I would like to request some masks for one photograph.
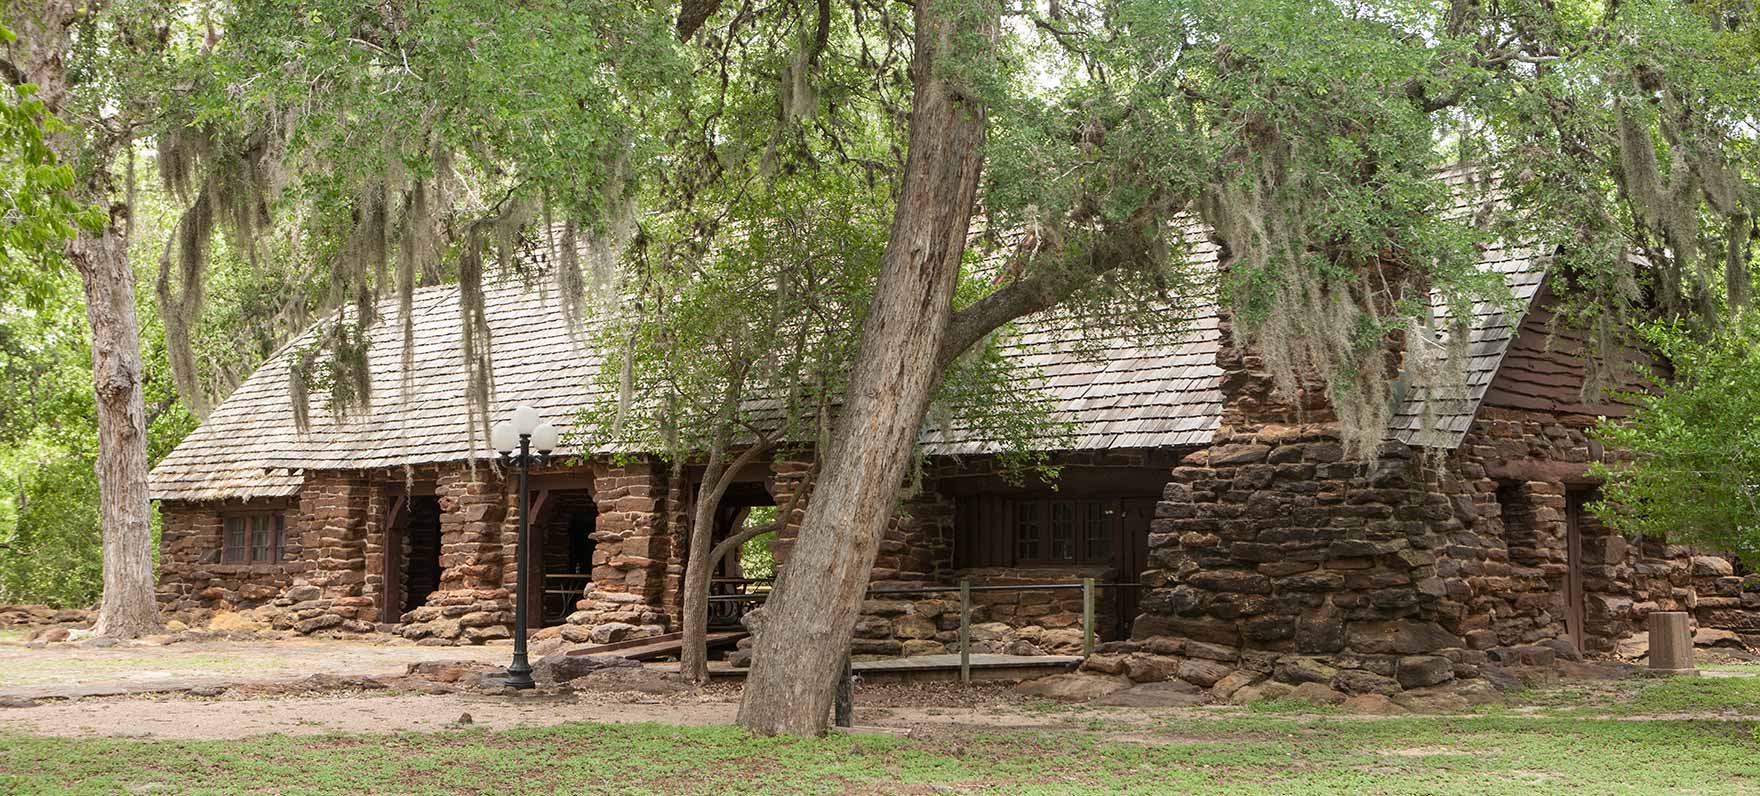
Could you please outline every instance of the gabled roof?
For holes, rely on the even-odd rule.
[[[1485,250],[1478,263],[1480,268],[1504,275],[1515,309],[1509,310],[1496,301],[1475,301],[1465,352],[1464,383],[1440,388],[1413,385],[1395,410],[1389,424],[1389,438],[1407,444],[1451,450],[1460,445],[1478,410],[1511,342],[1544,281],[1550,254],[1537,248],[1506,248],[1499,246]],[[1441,335],[1446,338],[1449,313],[1446,298],[1433,292],[1432,309]],[[1431,415],[1426,424],[1426,409]]]
[[[284,496],[298,492],[305,470],[363,470],[461,461],[485,455],[486,443],[470,439],[460,338],[459,294],[455,285],[418,290],[413,304],[415,359],[406,394],[401,368],[402,326],[396,300],[380,305],[381,321],[370,331],[373,401],[362,417],[334,418],[321,395],[312,397],[308,431],[297,430],[293,417],[288,368],[293,352],[310,341],[311,331],[277,353],[213,411],[206,421],[152,470],[151,495],[164,500],[212,500]],[[1020,362],[1021,387],[1045,388],[1057,420],[1068,423],[1075,451],[1197,446],[1207,444],[1220,423],[1222,400],[1217,354],[1222,344],[1215,298],[1205,295],[1181,311],[1188,329],[1176,336],[1126,333],[1102,340],[1089,339],[1073,324],[1050,316],[1023,321],[1005,349]],[[580,407],[611,399],[596,377],[602,359],[593,345],[568,332],[556,302],[545,290],[506,282],[485,288],[485,314],[492,331],[495,396],[491,417],[504,417],[514,406],[531,405],[567,434]],[[1388,436],[1412,444],[1449,448],[1459,444],[1521,318],[1487,301],[1474,309],[1465,389],[1454,395],[1409,394],[1393,419]],[[1532,251],[1498,249],[1486,250],[1480,264],[1504,275],[1524,308],[1543,278],[1543,264]],[[930,454],[975,454],[995,450],[996,444],[973,428],[927,428],[921,441]],[[1195,227],[1187,233],[1189,256],[1200,272],[1214,272],[1216,249]],[[1435,431],[1420,433],[1417,425],[1426,401],[1434,402]]]

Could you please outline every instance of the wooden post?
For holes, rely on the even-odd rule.
[[[1083,621],[1083,653],[1084,657],[1092,655],[1095,644],[1095,596],[1094,589],[1095,581],[1091,576],[1083,579],[1082,585]]]
[[[846,653],[843,661],[841,674],[836,692],[834,710],[834,722],[836,727],[847,728],[853,726],[853,709],[854,687],[852,665],[849,657]]]
[[[962,683],[970,684],[970,635],[969,631],[971,607],[970,586],[969,579],[961,579],[960,584],[960,619],[958,633],[958,638],[960,661],[960,678]]]
[[[1655,672],[1688,675],[1699,674],[1694,667],[1692,641],[1688,631],[1688,615],[1684,612],[1653,612],[1648,615],[1649,646],[1648,661],[1650,670]]]

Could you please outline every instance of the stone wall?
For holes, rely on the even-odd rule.
[[[214,613],[243,611],[265,606],[281,595],[305,569],[298,513],[287,511],[286,500],[216,503],[163,502],[160,506],[162,525],[157,596],[161,612],[193,626],[204,626]],[[284,513],[283,562],[275,564],[221,563],[223,513],[232,510],[278,510]]]
[[[1468,491],[1453,498],[1465,525],[1450,547],[1448,567],[1459,566],[1469,585],[1465,632],[1471,645],[1482,648],[1568,638],[1569,527],[1574,503],[1581,558],[1584,607],[1583,648],[1590,653],[1612,653],[1621,639],[1643,628],[1644,616],[1654,610],[1692,610],[1696,603],[1690,567],[1693,551],[1687,547],[1614,534],[1580,506],[1595,497],[1588,465],[1604,455],[1589,433],[1597,418],[1585,415],[1486,405],[1449,461]]]
[[[188,624],[201,627],[222,611],[249,615],[229,627],[264,627],[301,633],[357,633],[374,631],[374,599],[366,593],[366,540],[371,517],[370,485],[362,474],[333,472],[310,475],[295,503],[162,503],[163,532],[159,595],[163,609]],[[280,509],[283,515],[283,555],[280,564],[221,564],[223,518],[233,511],[255,511],[265,508]]]
[[[1333,420],[1312,389],[1298,396],[1299,408],[1274,396],[1255,357],[1226,346],[1218,360],[1225,370],[1223,420],[1210,448],[1192,454],[1173,469],[1149,539],[1154,573],[1132,636],[1168,647],[1191,642],[1235,649],[1235,662],[1305,655],[1339,668],[1387,669],[1396,663],[1368,656],[1427,655],[1445,651],[1463,661],[1544,645],[1575,654],[1568,621],[1572,525],[1579,536],[1584,651],[1608,654],[1654,610],[1695,610],[1702,591],[1722,593],[1720,621],[1738,620],[1744,585],[1707,558],[1695,567],[1691,549],[1614,535],[1580,507],[1594,497],[1590,464],[1606,455],[1588,433],[1608,407],[1575,403],[1575,390],[1557,389],[1540,396],[1500,374],[1459,448],[1446,452],[1389,444],[1368,461],[1347,461]],[[1527,344],[1521,372],[1572,372],[1544,366],[1544,345]]]
[[[1192,454],[1176,468],[1160,503],[1149,540],[1152,571],[1134,637],[1179,637],[1251,650],[1329,654],[1355,649],[1461,646],[1462,584],[1439,573],[1438,560],[1458,526],[1447,497],[1428,483],[1423,464],[1402,446],[1389,446],[1384,457],[1370,462],[1344,462],[1341,442],[1319,426],[1265,426],[1251,433],[1222,429],[1211,448]]]
[[[1750,635],[1760,633],[1760,574],[1743,574],[1729,559],[1713,556],[1698,556],[1691,559],[1690,570],[1696,595],[1695,616],[1700,626],[1729,631],[1740,631]]]

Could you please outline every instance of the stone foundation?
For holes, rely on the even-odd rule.
[[[1417,649],[1396,638],[1380,645],[1382,652],[1341,652],[1323,656],[1240,648],[1183,638],[1155,637],[1105,644],[1082,664],[1082,671],[1126,677],[1140,683],[1179,680],[1207,690],[1216,699],[1248,702],[1266,698],[1288,697],[1335,703],[1346,696],[1366,695],[1397,696],[1405,692],[1433,694],[1437,688],[1459,683],[1456,687],[1483,691],[1516,683],[1516,673],[1554,665],[1556,660],[1576,658],[1575,652],[1559,642],[1484,650],[1449,647],[1402,653],[1401,648]]]

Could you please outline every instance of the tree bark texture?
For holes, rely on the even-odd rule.
[[[744,689],[737,723],[758,734],[824,734],[838,679],[881,536],[894,509],[922,420],[942,374],[936,360],[952,313],[952,301],[981,170],[987,117],[980,99],[963,92],[937,60],[955,46],[993,45],[999,22],[996,7],[986,0],[919,0],[915,6],[911,138],[899,201],[844,404],[798,538],[766,608],[766,623],[756,639],[753,666]]]
[[[84,234],[69,245],[69,257],[79,271],[84,285],[91,336],[99,446],[97,465],[100,490],[100,514],[103,530],[103,592],[95,634],[115,638],[135,638],[160,627],[154,584],[147,474],[146,431],[138,321],[126,237],[114,224],[102,234]]]
[[[100,519],[103,530],[103,592],[95,634],[115,638],[134,638],[161,626],[154,589],[142,359],[132,271],[128,258],[129,206],[112,200],[117,193],[110,167],[115,156],[129,145],[130,124],[119,117],[98,128],[58,133],[48,141],[63,162],[75,165],[81,201],[109,207],[109,222],[102,231],[83,230],[66,248],[66,258],[78,271],[84,287],[91,338],[99,449],[96,467],[100,489]],[[51,111],[67,119],[69,97],[75,85],[68,72],[74,26],[102,9],[104,2],[74,3],[51,0],[40,5],[12,3],[5,6],[15,30],[24,76],[40,88],[39,96]]]
[[[680,660],[680,674],[691,682],[701,684],[708,680],[706,635],[707,631],[707,601],[712,563],[708,560],[708,549],[711,545],[716,505],[720,502],[707,500],[709,490],[704,489],[693,511],[684,581]]]
[[[767,445],[755,445],[743,451],[729,463],[726,452],[728,433],[724,433],[711,453],[693,510],[686,561],[682,613],[680,673],[692,682],[700,684],[708,680],[706,635],[707,629],[708,599],[714,564],[717,559],[713,554],[713,534],[721,501],[739,472],[769,449]]]

